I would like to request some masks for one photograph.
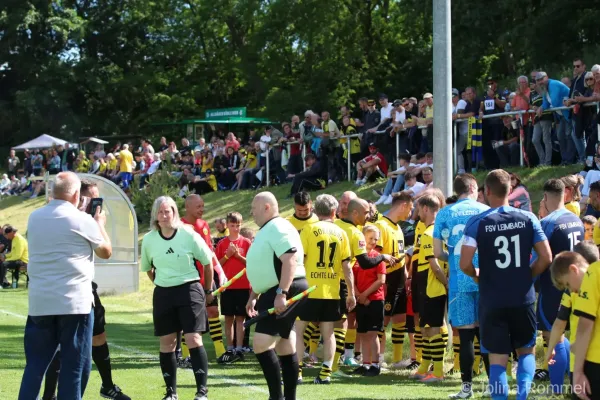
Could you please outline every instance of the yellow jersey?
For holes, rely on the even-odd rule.
[[[599,222],[595,224],[593,230],[593,241],[596,246],[600,246],[600,221],[597,221]]]
[[[312,224],[305,226],[300,235],[305,255],[304,266],[309,287],[316,285],[317,287],[314,291],[309,294],[309,298],[317,299],[340,300],[340,282],[343,277],[342,262],[351,260],[351,255],[350,246],[347,234],[338,226],[332,222],[324,221],[319,221]]]
[[[573,313],[578,317],[584,317],[595,321],[592,334],[586,356],[585,360],[594,363],[600,363],[600,260],[589,266],[585,274],[578,293],[579,297],[573,306]]]
[[[386,270],[386,274],[388,274],[402,269],[405,265],[404,238],[402,231],[397,224],[392,221],[387,217],[383,216],[374,224],[380,231],[380,238],[377,244],[381,249],[380,253],[390,255],[395,258],[400,259],[400,261],[393,266],[387,265]]]
[[[109,161],[108,165],[108,169],[112,171],[116,170],[118,164],[118,160],[117,159],[113,159]]]
[[[433,241],[433,237],[434,225],[432,224],[426,228],[420,237],[420,248],[418,266],[418,271],[419,273],[427,271],[427,282],[426,295],[430,298],[446,295],[447,293],[446,289],[442,282],[439,281],[430,267],[429,262],[431,258],[434,258]],[[447,263],[438,260],[440,267],[445,275],[448,275]]]
[[[315,223],[319,221],[317,216],[313,212],[309,217],[305,218],[300,218],[298,217],[294,214],[286,218],[294,227],[299,233],[301,232],[306,225],[309,225]]]
[[[565,204],[565,208],[573,213],[577,216],[579,217],[581,213],[579,202],[575,201],[571,201],[571,202]]]
[[[128,150],[124,149],[122,150],[121,150],[119,154],[120,158],[120,172],[132,173],[133,169],[133,156],[131,152]]]
[[[223,232],[221,232],[217,231],[216,238],[223,238],[229,236],[229,231],[227,227]]]
[[[257,158],[256,154],[249,153],[247,156],[246,161],[245,168],[248,169],[253,169],[257,167]]]
[[[346,234],[348,238],[350,245],[351,255],[351,259],[350,263],[352,266],[355,264],[357,256],[367,253],[366,248],[366,241],[364,236],[361,230],[356,226],[352,223],[346,220],[340,219],[336,219],[334,223],[343,230]]]
[[[576,339],[576,334],[579,317],[572,312],[573,306],[577,301],[578,296],[577,293],[569,293],[565,292],[562,297],[559,310],[557,317],[559,319],[566,321],[567,315],[568,312],[568,319],[569,323],[571,348],[573,350]],[[575,358],[574,352],[571,350],[570,361],[570,372],[573,372],[574,368]]]

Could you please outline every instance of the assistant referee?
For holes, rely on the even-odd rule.
[[[280,217],[277,200],[271,192],[263,192],[256,195],[252,203],[252,214],[256,223],[260,229],[246,257],[246,266],[247,276],[253,290],[246,307],[248,315],[253,316],[275,306],[276,315],[271,315],[257,322],[253,339],[253,348],[267,381],[271,400],[289,400],[295,400],[299,366],[295,343],[295,333],[292,329],[304,301],[298,302],[286,309],[285,301],[308,288],[305,276],[303,247],[298,232],[290,222]],[[284,387],[283,394],[281,386],[282,377]]]
[[[172,198],[161,195],[153,204],[151,216],[151,231],[143,237],[142,248],[141,271],[146,272],[155,285],[153,297],[153,318],[155,335],[160,337],[160,364],[166,387],[166,394],[163,400],[177,400],[177,368],[175,351],[178,332],[183,331],[189,349],[193,371],[196,380],[197,390],[194,400],[207,400],[207,391],[208,361],[201,334],[206,328],[207,315],[206,304],[212,301],[212,290],[203,290],[195,263],[197,259],[204,267],[204,285],[208,288],[212,288],[213,270],[211,262],[213,254],[201,236],[181,222],[176,204]]]

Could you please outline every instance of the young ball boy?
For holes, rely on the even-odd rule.
[[[378,334],[383,329],[384,315],[384,288],[386,268],[385,263],[382,262],[374,268],[364,270],[356,263],[354,270],[357,300],[356,312],[357,326],[357,333],[361,334],[361,342],[363,365],[366,370],[362,376],[376,376],[380,374],[379,356],[380,346]],[[373,225],[367,225],[363,229],[366,241],[366,248],[369,258],[379,255],[374,249],[378,242],[380,233],[378,228]]]
[[[243,359],[244,323],[246,316],[245,306],[248,301],[250,292],[250,285],[245,273],[221,295],[221,314],[225,316],[225,334],[227,342],[227,351],[217,361],[222,364],[232,363]],[[215,253],[227,276],[232,278],[246,267],[246,256],[251,244],[250,240],[240,235],[240,229],[242,221],[241,213],[233,212],[227,215],[226,222],[229,235],[219,241]],[[235,339],[234,336],[234,322],[235,324]]]

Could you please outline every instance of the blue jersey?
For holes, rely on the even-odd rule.
[[[478,286],[472,278],[463,273],[460,267],[460,256],[465,226],[470,218],[483,212],[489,209],[489,207],[474,200],[468,199],[462,199],[455,203],[443,208],[436,217],[434,228],[434,238],[445,242],[448,248],[449,278],[449,292],[451,297],[458,292],[475,292],[479,290]],[[476,252],[473,261],[473,265],[478,269],[478,252]]]
[[[537,218],[530,212],[507,206],[491,209],[471,218],[466,225],[464,245],[476,247],[482,256],[479,262],[479,272],[480,302],[481,306],[489,308],[509,308],[529,305],[535,303],[535,294],[530,263],[533,246],[537,243],[547,239]]]
[[[562,208],[553,212],[541,220],[541,226],[548,239],[550,247],[553,257],[563,251],[572,251],[575,245],[584,239],[584,227],[580,218],[565,208]],[[559,291],[553,285],[549,268],[540,275],[540,291],[552,293],[559,297]]]

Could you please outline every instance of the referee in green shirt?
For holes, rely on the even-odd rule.
[[[160,337],[160,364],[166,386],[166,394],[163,400],[178,400],[176,375],[177,369],[175,350],[177,333],[183,331],[189,349],[197,390],[194,400],[207,400],[207,391],[208,361],[201,334],[206,328],[207,315],[206,304],[212,301],[212,290],[203,289],[200,283],[199,273],[195,265],[195,259],[203,265],[206,288],[212,288],[213,268],[211,262],[213,255],[203,239],[192,229],[185,226],[180,220],[177,207],[172,197],[160,196],[153,204],[151,216],[151,231],[143,237],[141,268],[156,285],[153,296],[153,318],[155,335]]]
[[[257,322],[253,339],[253,348],[267,381],[271,400],[295,400],[299,367],[295,344],[295,333],[292,329],[297,316],[304,305],[304,301],[298,302],[286,309],[285,301],[308,288],[304,266],[304,254],[299,234],[292,224],[279,216],[278,203],[271,192],[261,192],[252,201],[252,214],[256,223],[260,228],[246,257],[246,271],[252,290],[246,309],[249,316],[253,316],[274,306],[277,313]],[[284,387],[283,394],[281,386],[282,377]]]

